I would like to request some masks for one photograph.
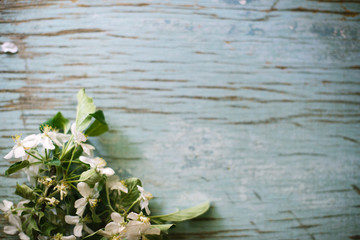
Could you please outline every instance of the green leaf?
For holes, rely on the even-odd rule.
[[[42,131],[44,126],[50,126],[53,128],[57,129],[62,132],[65,133],[67,133],[69,129],[70,125],[69,119],[65,118],[61,113],[62,112],[58,112],[55,116],[51,118],[42,124],[40,126],[40,131]]]
[[[140,193],[138,190],[137,185],[142,186],[142,183],[140,179],[136,178],[130,178],[125,180],[125,185],[126,185],[128,189],[128,193],[122,193],[121,195],[122,199],[121,204],[126,208],[130,206],[139,198],[140,194]]]
[[[28,225],[28,230],[30,227],[31,231],[32,229],[38,231],[40,231],[37,224],[37,220],[32,216],[29,218]]]
[[[44,236],[48,236],[51,235],[51,231],[52,231],[57,228],[57,227],[49,222],[45,222],[42,226],[41,228],[43,229],[41,231]]]
[[[29,161],[25,160],[24,161],[20,161],[13,164],[5,171],[5,176],[7,176],[20,170],[30,165]]]
[[[46,165],[50,165],[61,166],[61,161],[59,159],[55,158],[50,161],[46,163]]]
[[[99,173],[98,174],[94,168],[92,168],[82,173],[78,181],[85,182],[91,187],[92,187],[103,178],[102,177]]]
[[[92,114],[90,114],[95,120],[85,132],[86,135],[91,136],[98,136],[108,131],[108,124],[106,123],[105,118],[103,111],[99,110]]]
[[[183,210],[178,211],[170,214],[158,216],[154,216],[150,217],[153,221],[157,223],[162,222],[179,222],[189,220],[197,217],[203,214],[208,210],[210,206],[210,202],[206,202],[204,203],[196,206]]]
[[[169,229],[175,226],[174,224],[160,224],[156,225],[151,225],[151,228],[159,228],[161,232],[163,232],[167,234]]]
[[[101,223],[101,221],[100,217],[96,213],[94,208],[90,208],[92,213],[92,218],[94,223]]]
[[[18,184],[17,183],[16,188],[15,194],[16,194],[26,199],[33,200],[36,198],[36,194],[34,192],[31,188],[24,184],[20,185]]]
[[[89,114],[95,113],[96,107],[93,102],[93,99],[89,97],[85,94],[85,89],[82,89],[78,92],[77,97],[78,103],[77,107],[76,124],[77,131],[83,132],[81,131],[83,131],[87,128],[91,121],[91,117],[93,117]]]

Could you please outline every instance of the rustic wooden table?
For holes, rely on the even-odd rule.
[[[5,155],[12,146],[11,136],[20,133],[26,135],[36,132],[40,123],[61,110],[66,117],[75,118],[76,92],[83,87],[105,113],[112,131],[95,141],[98,151],[121,176],[137,176],[142,179],[146,188],[156,196],[151,207],[157,213],[169,212],[209,200],[213,203],[210,211],[199,219],[178,225],[172,232],[171,239],[360,239],[360,74],[360,3],[356,0],[310,0],[306,1],[270,0],[244,0],[162,1],[158,0],[26,1],[3,0],[0,4],[0,42],[11,41],[20,47],[17,55],[0,54],[1,87],[0,92],[0,155]],[[0,162],[0,199],[17,200],[13,193],[16,182],[26,181],[22,174],[7,179],[2,175],[10,163],[4,159]],[[11,238],[0,232],[0,238]],[[1,227],[5,224],[1,216]]]

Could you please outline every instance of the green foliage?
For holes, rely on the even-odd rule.
[[[125,185],[126,185],[128,189],[128,193],[127,194],[123,193],[121,196],[121,203],[124,208],[128,208],[129,207],[139,198],[140,194],[140,193],[137,188],[137,185],[142,186],[142,183],[140,179],[136,178],[129,178],[125,180]]]
[[[103,111],[99,110],[92,114],[88,114],[91,116],[95,119],[94,121],[85,132],[86,135],[89,136],[98,136],[108,131],[108,125],[105,120],[105,117]]]
[[[29,161],[25,160],[24,161],[20,161],[13,164],[5,171],[5,176],[9,176],[9,175],[18,171],[30,165]]]
[[[69,129],[70,125],[69,119],[65,118],[61,113],[62,112],[58,112],[55,116],[51,118],[42,124],[40,126],[40,131],[43,131],[43,127],[46,126],[51,126],[51,127],[60,131],[64,133],[67,133]]]
[[[36,193],[31,188],[24,184],[21,185],[17,184],[15,194],[16,194],[26,199],[33,200],[36,198]]]
[[[152,225],[151,229],[152,228],[156,228],[160,229],[161,232],[168,234],[168,230],[171,228],[175,227],[175,225],[173,224],[159,224],[157,225]]]
[[[84,131],[89,125],[91,121],[92,116],[90,114],[94,113],[96,109],[96,107],[93,102],[93,99],[89,97],[85,94],[85,89],[82,89],[78,92],[77,97],[78,102],[77,109],[76,122],[76,126],[78,131]]]
[[[82,173],[78,181],[85,182],[91,187],[93,187],[95,184],[96,183],[100,181],[102,177],[94,168],[92,168]]]
[[[101,109],[97,111],[92,99],[85,94],[85,90],[81,89],[77,95],[78,101],[76,121],[77,131],[68,133],[70,123],[60,112],[40,126],[40,131],[46,126],[52,126],[36,138],[41,140],[33,144],[40,144],[48,148],[39,150],[37,145],[31,147],[31,152],[26,152],[25,156],[27,160],[19,161],[13,164],[5,171],[6,176],[24,169],[31,181],[31,187],[25,184],[17,184],[15,193],[28,201],[13,206],[13,213],[16,219],[9,222],[20,221],[22,223],[16,223],[30,239],[37,239],[41,236],[46,236],[46,239],[57,239],[66,236],[73,237],[74,229],[79,227],[78,223],[73,223],[77,218],[80,224],[85,224],[95,232],[87,234],[84,226],[81,239],[96,240],[106,240],[110,233],[103,233],[109,223],[123,219],[126,232],[134,231],[131,233],[140,239],[151,228],[160,228],[161,235],[145,235],[148,240],[167,240],[168,230],[176,225],[167,222],[176,222],[191,219],[204,213],[209,207],[209,202],[189,209],[166,215],[149,218],[142,213],[144,207],[152,197],[150,193],[138,191],[138,186],[143,186],[139,178],[129,178],[122,181],[116,177],[107,179],[114,172],[105,168],[106,162],[100,158],[79,158],[85,154],[83,150],[84,142],[88,143],[84,134],[91,136],[98,136],[109,130],[104,115]],[[66,134],[57,134],[54,129],[64,132]],[[65,221],[66,217],[71,220],[71,224]],[[116,237],[123,238],[120,231]],[[33,163],[31,158],[38,159]],[[150,221],[157,224],[151,226]],[[50,142],[56,147],[52,148]]]
[[[175,222],[179,222],[189,220],[197,217],[203,214],[208,210],[210,206],[210,202],[206,202],[199,205],[183,210],[177,211],[173,213],[165,215],[157,216],[153,216],[152,215],[151,220],[156,223]]]
[[[49,161],[46,163],[44,164],[48,165],[61,166],[61,161],[59,159],[55,158],[53,158],[53,159]]]

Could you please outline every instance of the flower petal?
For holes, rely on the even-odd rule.
[[[15,158],[20,158],[26,155],[25,151],[23,146],[19,146],[15,148],[14,151]]]
[[[115,171],[111,168],[100,168],[99,171],[101,174],[105,174],[107,176],[111,176],[115,174]]]
[[[65,222],[68,224],[75,224],[79,223],[80,219],[80,217],[78,216],[74,216],[66,215],[65,218]]]
[[[9,222],[14,226],[18,228],[16,229],[21,229],[21,225],[22,225],[20,217],[16,215],[11,214],[9,217]]]
[[[109,223],[105,226],[105,232],[110,235],[114,235],[114,234],[118,233],[121,227],[119,223],[111,222]]]
[[[124,218],[118,213],[117,212],[113,212],[112,214],[111,212],[111,218],[114,222],[118,223],[122,223],[124,222]]]
[[[29,238],[24,232],[20,232],[19,234],[19,238],[22,240],[30,240],[30,236]]]
[[[4,227],[4,231],[6,234],[15,235],[17,232],[18,234],[18,228],[14,226],[6,226]]]
[[[149,215],[150,215],[151,212],[148,206],[148,205],[145,206],[145,210],[148,216]]]
[[[77,134],[76,127],[76,123],[74,122],[71,126],[71,132],[74,136],[76,139],[76,132]]]
[[[5,156],[3,157],[6,159],[11,159],[12,158],[14,154],[14,150],[13,149]]]
[[[55,149],[55,147],[52,142],[50,138],[48,137],[43,137],[41,142],[45,149],[49,149],[51,150]]]
[[[144,188],[140,187],[142,186],[137,185],[138,190],[142,193],[144,193]]]
[[[78,190],[82,196],[86,198],[90,196],[91,194],[92,196],[93,191],[94,190],[90,188],[88,184],[84,182],[80,182],[77,186]]]
[[[76,214],[80,216],[82,216],[85,210],[87,204],[87,200],[86,198],[82,198],[77,200],[76,200],[74,205],[75,207],[76,208],[77,208]]]
[[[3,210],[1,211],[6,212],[10,210],[13,205],[13,202],[7,200],[3,200],[3,203],[0,203],[0,210]]]
[[[76,237],[73,235],[69,235],[71,236],[62,236],[62,240],[76,240]]]
[[[75,227],[74,228],[74,235],[77,237],[81,237],[82,235],[83,223],[77,223]]]
[[[84,156],[80,156],[79,160],[86,164],[89,164],[91,168],[95,168],[97,164],[96,157],[95,159],[93,158],[89,158]]]
[[[62,144],[57,138],[57,133],[55,132],[48,132],[48,135],[49,137],[56,145],[61,146]]]
[[[22,140],[22,145],[27,148],[32,148],[38,145],[41,137],[41,134],[33,134],[31,135],[30,135],[24,138],[23,142]]]
[[[87,155],[91,156],[92,154],[92,152],[90,152],[96,148],[94,147],[93,146],[89,144],[82,143],[80,144],[83,150]]]
[[[135,212],[130,212],[127,217],[128,219],[135,220],[135,222],[138,218],[138,214],[134,213]]]
[[[94,231],[91,229],[85,224],[83,224],[84,230],[86,232],[89,234],[93,233]]]
[[[68,134],[66,134],[58,133],[56,136],[58,140],[59,138],[60,142],[64,143],[68,141],[69,140],[71,136]]]

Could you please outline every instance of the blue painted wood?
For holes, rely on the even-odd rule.
[[[76,93],[83,86],[105,113],[112,130],[94,142],[99,152],[122,177],[137,176],[143,179],[145,187],[156,196],[151,206],[154,213],[166,213],[208,200],[212,202],[211,211],[199,219],[178,225],[172,232],[171,239],[360,239],[359,127],[360,85],[359,78],[359,4],[355,1],[249,1],[222,0],[214,1],[3,1],[0,5],[0,42],[12,41],[20,47],[17,55],[0,54],[1,87],[0,94],[0,152],[4,156],[11,146],[10,136],[19,133],[26,135],[36,131],[38,124],[59,111],[71,118],[75,117]],[[12,192],[16,183],[25,181],[21,174],[7,179],[1,174],[0,199],[16,200]],[[4,172],[11,163],[1,160],[0,173]],[[9,237],[1,233],[2,238]]]

